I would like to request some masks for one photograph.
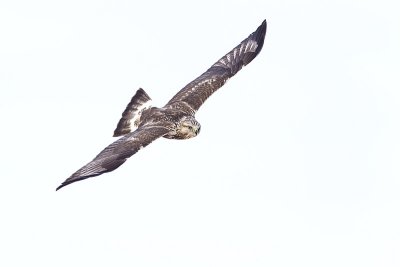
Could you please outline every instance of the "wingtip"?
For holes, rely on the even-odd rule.
[[[61,185],[56,188],[56,192],[57,191],[64,187],[73,183],[81,180],[85,179],[87,178],[82,178],[84,179],[71,180],[67,179],[67,180],[61,183]]]
[[[56,191],[60,190],[62,188],[74,182],[72,181],[73,182],[67,180],[61,183],[61,185],[59,185],[56,189]]]
[[[267,24],[266,19],[264,19],[260,26],[256,29],[257,30],[248,37],[254,40],[258,43],[258,47],[256,53],[257,54],[260,52],[263,46],[265,37],[266,36]]]
[[[55,191],[57,191],[66,185],[62,184],[61,185],[57,187]]]
[[[69,178],[67,179],[59,185],[56,189],[56,191],[57,191],[66,186],[77,181],[79,181],[79,179],[77,180],[72,180]]]
[[[258,30],[261,32],[265,33],[267,28],[267,23],[266,19],[264,19],[261,25],[260,25]]]

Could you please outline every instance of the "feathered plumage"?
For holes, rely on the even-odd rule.
[[[265,19],[258,28],[231,51],[215,63],[205,72],[197,78],[188,84],[181,90],[162,108],[156,108],[150,106],[151,99],[143,89],[139,89],[128,104],[114,132],[114,136],[123,136],[111,144],[102,151],[90,162],[74,173],[59,186],[56,190],[74,182],[103,174],[114,170],[124,163],[127,159],[159,137],[163,137],[173,139],[187,139],[196,136],[200,131],[200,125],[196,120],[194,116],[196,112],[211,94],[224,85],[227,80],[233,76],[244,66],[251,62],[258,54],[262,50],[267,27]]]

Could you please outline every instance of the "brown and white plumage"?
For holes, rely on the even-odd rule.
[[[197,111],[209,96],[225,84],[226,81],[233,76],[244,66],[251,62],[258,54],[262,49],[266,32],[266,21],[264,20],[262,24],[249,37],[244,40],[237,46],[214,64],[205,72],[197,78],[188,84],[173,97],[168,103],[169,104],[180,101],[185,102],[192,108]]]
[[[100,175],[104,173],[112,171],[124,163],[128,158],[153,141],[158,138],[169,132],[169,129],[161,126],[145,126],[128,135],[126,135],[114,142],[98,154],[93,160],[73,174],[58,187],[57,190],[71,183],[81,180]]]
[[[136,129],[139,123],[142,112],[146,109],[150,108],[151,99],[144,90],[140,88],[133,97],[122,114],[122,116],[114,132],[114,137],[124,135],[131,132]]]
[[[186,139],[194,137],[200,132],[200,125],[196,120],[194,116],[196,112],[209,96],[225,84],[226,81],[233,76],[244,66],[251,62],[258,54],[262,49],[266,32],[266,22],[265,19],[258,28],[237,46],[214,64],[205,72],[197,78],[188,84],[181,90],[162,108],[156,108],[150,106],[151,99],[143,89],[139,89],[128,104],[114,132],[114,136],[123,136],[111,144],[102,151],[90,162],[74,173],[59,186],[56,190],[74,182],[103,174],[114,170],[124,163],[127,159],[159,137],[163,137],[171,139]]]

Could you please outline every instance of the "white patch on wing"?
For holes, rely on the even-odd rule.
[[[248,50],[248,48],[250,44],[250,42],[247,42],[245,48],[245,54]]]
[[[222,58],[215,64],[218,65],[231,66],[232,64],[236,64],[235,62],[237,61],[237,57],[239,58],[244,54],[250,52],[255,52],[258,46],[257,42],[253,40],[248,40],[247,42],[243,43],[238,47],[234,49],[229,53],[225,55],[226,56]]]
[[[244,46],[242,43],[240,46],[239,53],[239,57],[242,53],[242,51]]]
[[[257,42],[253,40],[249,40],[246,44],[245,52],[255,52],[258,46]]]

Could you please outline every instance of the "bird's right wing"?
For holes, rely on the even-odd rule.
[[[152,126],[150,125],[141,127],[135,131],[122,137],[111,144],[102,151],[90,162],[74,173],[59,186],[56,190],[57,190],[69,184],[92,177],[100,175],[104,173],[113,171],[125,162],[130,157],[156,139],[166,134],[170,131],[167,127],[159,126]]]
[[[267,25],[265,19],[260,26],[237,46],[214,64],[205,72],[197,78],[188,84],[182,89],[169,101],[167,105],[171,105],[177,102],[185,102],[192,110],[197,111],[207,98],[226,83],[227,80],[235,75],[242,67],[247,65],[256,57],[263,47]]]

